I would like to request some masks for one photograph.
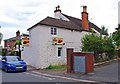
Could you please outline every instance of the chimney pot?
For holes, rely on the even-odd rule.
[[[83,6],[83,12],[87,12],[87,6]]]
[[[60,6],[58,5],[58,6],[54,8],[56,8],[54,12],[55,13],[56,12],[60,12],[61,14]]]
[[[16,37],[20,36],[20,32],[19,29],[16,33]]]

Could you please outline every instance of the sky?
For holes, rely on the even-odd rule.
[[[48,16],[53,17],[54,17],[54,11],[56,6],[60,5],[60,8],[64,14],[71,16],[76,17],[80,19],[81,19],[82,6],[81,8],[81,6],[85,5],[87,6],[87,10],[89,14],[89,21],[93,22],[95,24],[99,27],[101,27],[103,24],[107,29],[108,27],[108,32],[111,33],[115,31],[115,27],[116,29],[118,26],[118,3],[120,0],[0,0],[0,24],[1,28],[0,32],[4,33],[3,34],[3,40],[6,39],[16,36],[16,31],[19,30],[20,30],[21,34],[24,33],[28,33],[27,29],[29,28],[40,21]],[[2,44],[3,46],[3,42],[2,40]]]
[[[119,0],[118,7],[118,24],[120,24],[120,2]]]

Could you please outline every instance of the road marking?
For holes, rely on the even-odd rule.
[[[42,76],[30,73],[26,72],[24,73],[32,75],[38,77],[40,77],[45,79],[52,80],[56,78],[53,78]]]
[[[60,76],[53,75],[41,73],[40,72],[32,71],[34,73],[41,75],[47,76],[55,78],[60,78],[70,80],[81,82],[96,83],[96,81],[86,80],[79,79],[71,78]]]

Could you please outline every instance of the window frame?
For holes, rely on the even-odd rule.
[[[63,53],[62,48],[63,47],[58,47],[57,54],[58,57],[61,57],[62,55],[62,51]]]
[[[57,35],[57,28],[51,27],[51,35]]]

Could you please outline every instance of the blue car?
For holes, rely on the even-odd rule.
[[[6,71],[7,72],[13,72],[22,71],[26,71],[27,70],[27,66],[25,62],[22,60],[21,60],[19,56],[2,56],[2,61],[1,59],[2,65],[2,70]]]

